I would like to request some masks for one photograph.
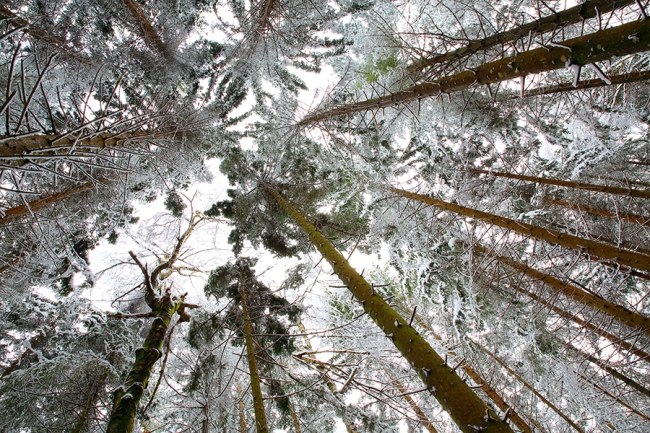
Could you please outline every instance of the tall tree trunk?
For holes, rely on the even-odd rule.
[[[490,351],[478,343],[469,338],[467,339],[469,341],[483,352],[488,355],[519,381],[544,403],[577,431],[581,433],[585,432],[558,408],[541,394],[521,376],[513,370],[503,361]]]
[[[247,433],[246,419],[245,408],[244,397],[242,387],[240,383],[237,384],[237,389],[239,397],[239,417],[240,433]]]
[[[117,389],[114,393],[114,404],[106,433],[132,433],[136,414],[140,400],[146,388],[155,363],[162,355],[163,344],[172,318],[182,303],[172,301],[171,293],[168,292],[156,302],[157,306],[151,309],[156,317],[152,323],[142,348],[137,349],[135,362],[126,380],[125,385]]]
[[[587,360],[602,370],[603,370],[613,377],[626,384],[631,388],[644,395],[650,398],[650,389],[649,389],[633,379],[628,377],[611,366],[605,361],[603,361],[592,355],[588,354],[569,343],[568,342],[565,346],[571,353],[578,358]]]
[[[548,308],[560,316],[575,323],[580,326],[585,328],[610,341],[614,345],[635,355],[640,359],[650,363],[650,354],[647,352],[638,348],[634,345],[613,334],[605,330],[600,328],[589,321],[583,320],[576,315],[568,312],[556,306],[551,302],[546,300],[532,292],[518,285],[510,284],[513,289],[525,295]]]
[[[398,390],[403,396],[417,417],[420,422],[425,428],[429,433],[438,433],[438,432],[433,425],[426,415],[415,401],[410,395],[406,394],[407,390],[402,384],[389,370],[385,370],[392,382],[396,386]]]
[[[244,321],[244,329],[246,346],[249,369],[250,379],[257,433],[269,433],[267,425],[265,410],[258,369],[256,359],[252,328],[249,313],[247,301],[246,288],[240,270],[240,292],[242,299],[242,306]]]
[[[522,175],[488,170],[472,169],[471,172],[519,180],[544,184],[597,192],[615,195],[619,195],[642,198],[650,198],[650,190],[643,190],[611,186],[607,186],[573,181],[567,181],[555,179]]]
[[[15,219],[46,207],[59,202],[65,199],[89,190],[93,190],[95,184],[91,182],[74,187],[67,190],[38,199],[29,202],[28,206],[22,205],[11,208],[4,211],[4,216],[0,218],[0,225],[8,224],[11,220]]]
[[[472,248],[481,253],[513,268],[518,270],[523,274],[541,282],[567,297],[611,316],[615,318],[619,321],[633,328],[641,327],[646,333],[650,334],[650,319],[645,317],[622,306],[617,305],[574,285],[568,284],[557,278],[539,271],[530,267],[523,263],[514,260],[507,257],[498,255],[483,246],[476,244]]]
[[[394,193],[410,199],[422,202],[452,212],[492,224],[529,237],[583,252],[595,257],[613,262],[621,265],[646,271],[650,270],[650,257],[640,253],[626,250],[601,243],[560,232],[535,226],[496,215],[462,206],[395,188],[388,188]]]
[[[176,61],[172,53],[169,49],[153,26],[146,17],[143,10],[135,0],[123,0],[125,5],[126,5],[140,26],[142,34],[146,44],[152,51],[166,60],[172,62]]]
[[[380,296],[376,293],[371,285],[349,265],[347,261],[323,235],[297,210],[276,191],[268,187],[267,191],[307,235],[315,247],[329,263],[337,275],[363,307],[365,311],[392,341],[401,354],[411,365],[441,405],[450,415],[452,419],[463,432],[474,433],[478,427],[485,433],[502,432],[513,432],[507,423],[499,419],[473,391],[434,350],[425,339]]]
[[[646,421],[650,421],[650,417],[640,412],[624,401],[610,393],[609,391],[594,383],[583,375],[579,374],[579,377],[584,381],[597,390],[601,392],[605,395],[613,399],[624,407],[632,412]]]
[[[78,61],[87,62],[87,59],[83,58],[79,53],[75,52],[68,42],[32,24],[15,14],[5,6],[0,5],[0,19],[5,20],[10,23],[13,27],[22,29],[26,33],[36,40],[49,46],[68,57],[72,58]]]
[[[295,409],[295,407],[292,401],[290,401],[292,419],[295,433],[302,433],[301,431],[299,419]]]
[[[141,131],[139,132],[130,132],[112,133],[106,132],[95,135],[89,134],[84,135],[66,134],[23,134],[15,136],[0,136],[0,160],[7,159],[22,159],[35,152],[52,152],[52,155],[63,153],[67,154],[72,148],[80,150],[87,149],[99,149],[120,147],[131,142],[173,138],[173,134]]]
[[[564,83],[556,85],[545,86],[525,91],[523,97],[531,97],[583,90],[602,87],[610,85],[617,85],[643,81],[650,79],[650,71],[641,71],[609,76],[610,84],[599,78],[579,81],[574,85],[574,83]],[[506,100],[519,99],[523,96],[520,94],[511,94],[508,96],[504,96],[503,99],[499,98],[496,100]]]
[[[395,92],[389,95],[349,104],[336,106],[328,110],[312,113],[299,122],[298,126],[306,126],[323,120],[345,116],[361,111],[372,110],[391,107],[444,93],[453,93],[477,86],[496,83],[543,72],[565,68],[569,65],[578,65],[582,66],[611,59],[615,56],[623,56],[645,51],[650,43],[650,20],[642,20],[629,23],[576,38],[564,41],[549,48],[545,47],[528,51],[479,66],[472,70],[468,70]]]
[[[571,203],[564,201],[552,199],[543,199],[542,202],[555,205],[571,209],[575,209],[592,214],[592,215],[603,216],[609,218],[619,219],[646,226],[650,226],[650,216],[646,217],[639,215],[620,212],[616,213],[599,209],[584,205]]]
[[[461,364],[461,368],[483,392],[485,392],[495,405],[504,413],[509,413],[508,418],[522,433],[533,433],[533,431],[526,421],[522,418],[512,406],[508,404],[494,388],[486,381],[481,377],[479,373],[475,370],[466,362]],[[428,331],[445,346],[441,336],[436,333],[431,326],[424,321],[417,313],[414,317],[416,322],[420,326]],[[456,357],[456,354],[452,349],[449,354]],[[536,421],[531,419],[536,425]],[[539,431],[542,429],[538,427]]]
[[[94,385],[88,398],[85,406],[76,423],[74,428],[72,429],[71,433],[82,433],[84,429],[88,424],[88,420],[94,410],[100,393],[103,387],[105,386],[108,375],[106,371],[100,377],[98,381]]]
[[[536,33],[542,33],[555,30],[560,27],[572,24],[602,15],[611,11],[634,3],[634,0],[588,0],[582,4],[519,26],[510,30],[492,35],[483,39],[472,41],[460,48],[443,54],[438,54],[418,61],[409,66],[408,70],[416,77],[426,70],[438,64],[445,63],[467,57],[477,52],[520,39]]]

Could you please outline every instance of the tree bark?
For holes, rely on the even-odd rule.
[[[93,189],[96,185],[93,183],[87,183],[69,189],[65,191],[57,193],[29,202],[28,206],[22,205],[11,208],[4,211],[4,216],[0,218],[0,225],[4,225],[9,223],[12,220],[28,214],[31,211],[37,211],[48,206],[56,203],[80,193]]]
[[[173,54],[169,49],[153,26],[146,17],[143,11],[135,0],[123,0],[125,4],[132,14],[140,26],[142,34],[146,44],[149,48],[151,50],[163,58],[168,61],[175,62]]]
[[[613,399],[624,407],[643,419],[650,422],[650,417],[640,412],[618,397],[615,396],[605,389],[594,383],[583,375],[579,374],[579,377],[591,386],[605,395]]]
[[[497,177],[501,177],[537,183],[591,191],[615,195],[619,195],[642,198],[650,198],[650,190],[644,190],[611,186],[599,185],[573,181],[567,181],[540,177],[536,177],[488,170],[472,169],[471,172],[490,175]]]
[[[134,426],[135,418],[139,402],[146,388],[155,363],[162,355],[163,343],[172,318],[182,303],[172,301],[171,293],[167,292],[163,297],[158,300],[156,308],[151,308],[156,315],[142,347],[136,350],[136,358],[133,366],[127,377],[125,384],[114,392],[114,404],[106,433],[132,433]]]
[[[246,419],[244,398],[243,392],[241,384],[237,383],[237,389],[240,400],[238,405],[239,407],[239,417],[240,433],[247,433]]]
[[[303,433],[301,432],[300,423],[293,402],[291,402],[291,412],[294,429],[295,433]]]
[[[71,432],[72,433],[82,433],[84,430],[84,428],[87,424],[91,413],[95,408],[99,394],[101,390],[104,386],[108,376],[107,372],[101,375],[98,381],[93,388],[84,408],[82,412],[79,416],[78,420]]]
[[[513,370],[503,361],[487,349],[471,339],[467,338],[470,342],[493,359],[507,371],[518,380],[536,396],[563,419],[572,427],[577,431],[581,433],[585,432],[578,426],[566,415],[558,408],[541,394],[521,376]]]
[[[433,425],[426,415],[415,401],[410,395],[406,394],[407,390],[392,373],[387,369],[386,372],[401,394],[405,394],[403,396],[417,417],[420,422],[425,428],[429,433],[438,433],[438,432]]]
[[[445,210],[492,224],[526,236],[579,251],[620,265],[646,271],[650,271],[650,256],[626,250],[583,238],[517,221],[485,212],[446,202],[418,194],[391,187],[389,190],[394,193],[410,199],[422,202]]]
[[[472,248],[481,253],[513,268],[519,271],[523,274],[541,282],[547,285],[557,292],[584,305],[588,306],[604,313],[633,328],[642,328],[646,333],[650,334],[650,319],[643,316],[624,307],[610,302],[579,287],[564,282],[557,278],[539,271],[530,267],[523,263],[514,260],[507,257],[498,255],[483,246],[476,244]]]
[[[564,68],[570,65],[578,65],[582,66],[611,59],[615,56],[623,56],[647,50],[650,45],[650,20],[633,22],[562,42],[551,47],[543,47],[481,65],[472,70],[468,70],[395,92],[389,95],[335,107],[308,115],[299,122],[299,126],[307,126],[323,120],[345,116],[361,111],[372,110],[396,106],[428,97],[437,96],[443,93],[451,93],[486,84],[492,84],[525,76]]]
[[[571,203],[564,201],[552,199],[542,199],[543,202],[571,209],[575,209],[595,215],[604,217],[624,220],[629,222],[647,226],[650,226],[650,217],[645,217],[641,215],[631,214],[620,212],[622,213],[616,213],[590,207],[584,205]]]
[[[634,3],[634,0],[588,0],[582,4],[519,26],[510,30],[492,35],[483,39],[472,41],[460,48],[443,54],[439,54],[418,61],[409,66],[407,70],[416,76],[435,65],[467,57],[477,52],[514,41],[538,33],[553,31],[560,27],[575,23],[598,16]]]
[[[241,303],[243,312],[244,322],[244,329],[246,346],[249,369],[250,379],[257,433],[268,433],[269,431],[267,424],[263,398],[260,382],[259,374],[257,366],[256,359],[252,328],[248,308],[247,301],[246,288],[240,270],[240,292],[242,299]]]
[[[441,405],[450,415],[452,419],[463,432],[474,433],[478,427],[485,433],[502,432],[513,432],[507,423],[499,419],[460,377],[444,361],[418,332],[377,294],[369,283],[351,267],[347,261],[323,235],[296,209],[275,190],[266,186],[266,191],[276,200],[285,211],[308,236],[315,247],[330,264],[337,275],[363,307],[372,320],[383,330],[403,356],[411,365]]]

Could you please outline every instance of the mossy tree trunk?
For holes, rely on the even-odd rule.
[[[246,287],[240,271],[240,292],[242,300],[241,304],[243,312],[244,322],[244,330],[251,388],[257,433],[268,433],[269,431],[267,424],[263,397],[257,365],[256,358],[252,327],[248,307],[246,291]]]
[[[347,261],[325,237],[295,208],[276,191],[266,186],[267,191],[307,235],[312,243],[333,268],[336,274],[347,287],[373,321],[378,325],[416,372],[441,405],[449,414],[461,431],[468,433],[474,433],[479,429],[484,433],[513,432],[508,424],[497,416],[435,351],[423,337],[383,299],[363,277],[353,269]]]
[[[629,23],[565,41],[550,47],[542,47],[481,65],[472,70],[468,70],[411,87],[385,96],[338,106],[322,111],[312,113],[299,122],[298,126],[307,126],[321,121],[350,115],[358,112],[392,107],[430,97],[457,92],[481,85],[493,84],[530,75],[564,68],[570,65],[582,66],[648,50],[650,46],[650,20],[643,20]]]
[[[446,202],[426,196],[395,188],[388,188],[391,192],[409,199],[419,201],[466,217],[475,219],[501,227],[531,238],[545,241],[549,243],[580,251],[580,252],[627,267],[648,271],[650,270],[650,256],[571,235],[521,222],[485,212]]]

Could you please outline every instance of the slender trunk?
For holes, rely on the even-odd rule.
[[[22,205],[11,208],[4,211],[4,216],[0,218],[0,225],[4,225],[17,218],[28,214],[28,213],[36,211],[80,193],[93,189],[95,185],[94,183],[87,183],[69,189],[65,191],[57,193],[29,202],[28,206]]]
[[[388,188],[394,193],[410,199],[419,201],[452,212],[492,224],[535,239],[577,250],[584,253],[625,266],[646,271],[650,270],[650,256],[644,255],[637,252],[630,251],[560,232],[535,226],[503,217],[435,199],[395,188]]]
[[[569,65],[585,65],[608,60],[615,56],[623,56],[647,50],[650,43],[650,20],[642,20],[629,23],[580,37],[564,41],[549,48],[544,47],[528,51],[479,66],[472,70],[468,70],[430,82],[419,84],[405,90],[395,92],[389,95],[340,106],[306,116],[298,125],[305,126],[323,120],[352,114],[357,112],[391,107],[444,93],[453,93],[477,86],[496,83],[538,73],[565,68]]]
[[[398,390],[403,396],[417,417],[420,422],[426,429],[430,433],[436,433],[438,432],[433,425],[426,415],[415,401],[410,395],[406,394],[407,390],[397,378],[387,369],[386,372],[390,378],[392,382],[396,386]]]
[[[607,186],[573,181],[569,181],[522,175],[511,173],[500,172],[489,170],[472,169],[471,172],[490,175],[497,177],[501,177],[544,184],[597,192],[614,195],[619,195],[642,198],[650,198],[650,190],[644,190],[611,186]]]
[[[599,78],[579,81],[574,87],[573,83],[565,83],[549,86],[545,86],[534,89],[526,90],[523,96],[530,97],[554,94],[602,87],[610,85],[617,85],[631,83],[650,79],[650,71],[640,71],[610,76],[610,84]],[[505,100],[520,99],[522,95],[516,94],[497,99],[498,100]]]
[[[295,433],[301,433],[301,430],[299,420],[293,402],[290,402],[291,408],[291,412],[294,428]]]
[[[555,205],[571,209],[575,209],[595,215],[602,216],[609,218],[619,219],[646,226],[650,226],[650,217],[645,217],[640,215],[624,213],[616,213],[594,208],[579,204],[570,203],[565,201],[550,199],[543,199],[542,202]]]
[[[634,0],[588,0],[582,4],[519,26],[513,29],[478,40],[472,41],[460,48],[443,54],[438,54],[418,61],[409,66],[408,70],[415,75],[419,75],[427,69],[441,63],[445,63],[467,57],[477,52],[510,42],[539,33],[554,31],[559,27],[577,23],[584,20],[596,17],[614,10],[634,3]]]
[[[320,364],[315,364],[318,371],[322,373],[322,379],[325,383],[329,390],[331,391],[334,398],[338,400],[337,396],[334,395],[338,393],[338,390],[336,384],[329,376],[326,369]],[[298,322],[298,326],[301,333],[304,334],[305,346],[309,352],[314,350],[309,339],[307,335],[307,331],[302,322]],[[342,419],[348,433],[358,433],[358,431],[351,425],[349,421],[345,419],[345,414],[344,412]],[[312,359],[307,358],[308,362]],[[344,406],[343,402],[339,403]]]
[[[135,0],[123,0],[126,5],[140,26],[146,45],[154,52],[166,60],[175,62],[174,57],[156,30],[146,17],[143,11]]]
[[[640,412],[618,397],[615,396],[609,392],[605,389],[594,383],[583,375],[579,374],[579,377],[591,386],[605,395],[613,399],[624,407],[632,412],[646,421],[650,421],[650,417]]]
[[[35,152],[53,152],[52,154],[62,153],[66,154],[72,150],[115,148],[132,142],[145,140],[168,139],[172,138],[173,134],[167,133],[142,132],[105,133],[95,135],[51,134],[24,134],[16,136],[0,136],[0,160],[7,159],[22,159],[28,157]]]
[[[106,382],[109,373],[103,373],[100,377],[98,381],[93,388],[91,394],[88,398],[85,406],[82,412],[79,416],[78,420],[71,432],[72,433],[82,433],[84,429],[88,422],[88,418],[90,417],[91,413],[95,408],[99,395]]]
[[[507,423],[499,419],[473,391],[434,350],[425,339],[380,296],[376,293],[371,285],[349,265],[347,261],[323,235],[296,209],[283,198],[278,192],[267,187],[267,191],[306,234],[316,248],[330,264],[337,275],[363,307],[371,319],[379,326],[417,373],[428,388],[462,431],[468,433],[474,433],[478,427],[485,433],[502,432],[512,432]]]
[[[0,5],[0,19],[8,21],[14,28],[22,28],[23,31],[38,41],[52,47],[62,54],[79,61],[87,62],[87,60],[81,57],[65,40],[53,35],[38,27],[33,25],[26,20],[18,16],[8,9],[6,6]]]
[[[162,355],[163,344],[172,318],[181,305],[172,301],[171,293],[166,293],[158,302],[158,306],[154,310],[156,317],[152,323],[142,348],[137,349],[135,362],[126,380],[125,385],[117,389],[114,393],[114,404],[106,433],[129,433],[133,431],[136,414],[140,400],[146,388],[155,363]]]
[[[243,312],[245,338],[251,386],[257,433],[268,433],[269,431],[267,424],[263,398],[260,382],[256,359],[252,328],[247,303],[246,287],[240,272],[240,292],[242,299],[241,303]]]
[[[582,319],[573,314],[567,312],[532,292],[523,288],[523,287],[511,284],[511,287],[515,290],[529,297],[539,303],[550,309],[555,313],[562,317],[575,323],[587,329],[608,340],[614,345],[635,355],[640,359],[650,362],[650,354],[638,348],[632,344],[600,328],[588,321]]]
[[[482,391],[486,393],[496,406],[504,413],[509,413],[508,418],[522,433],[533,433],[533,431],[526,421],[517,413],[515,409],[506,402],[496,390],[492,387],[482,378],[478,372],[465,362],[462,364],[461,368],[473,381]],[[418,325],[430,332],[437,340],[442,341],[442,337],[435,332],[417,313],[414,317]],[[449,355],[456,356],[454,351],[449,351]],[[538,429],[542,430],[538,424]],[[531,419],[536,424],[538,423]],[[443,341],[443,346],[445,345]]]
[[[633,328],[641,327],[646,333],[650,334],[650,319],[645,317],[622,306],[617,305],[606,300],[581,288],[564,282],[557,278],[539,271],[530,267],[523,263],[514,260],[507,257],[498,255],[483,246],[477,244],[472,247],[481,253],[513,268],[519,271],[523,274],[541,282],[547,285],[557,292],[582,304],[598,310],[613,317],[619,321]]]
[[[245,408],[245,404],[243,400],[244,398],[243,392],[241,384],[237,383],[237,390],[240,398],[238,406],[239,406],[239,415],[240,433],[246,433],[247,431],[246,421]]]
[[[566,415],[558,408],[542,395],[531,385],[499,358],[490,351],[468,337],[469,341],[483,352],[487,354],[519,381],[545,404],[556,413],[577,431],[581,433],[585,432],[578,426]]]
[[[650,397],[650,390],[641,384],[625,375],[612,367],[606,362],[599,359],[592,355],[588,354],[568,343],[564,346],[578,358],[584,359],[590,362],[606,372],[613,377],[626,384],[631,388],[648,397]]]
[[[276,6],[277,0],[264,0],[260,9],[260,14],[258,22],[259,30],[262,33],[268,29],[270,25],[270,17]]]

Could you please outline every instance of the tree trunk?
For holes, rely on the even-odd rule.
[[[93,189],[95,185],[94,183],[87,183],[69,189],[65,191],[57,193],[29,202],[28,206],[22,205],[11,208],[4,211],[4,216],[0,218],[0,225],[4,225],[9,223],[12,220],[48,206],[80,193]]]
[[[509,413],[508,419],[523,433],[533,433],[533,431],[526,421],[517,413],[515,409],[506,402],[496,390],[492,387],[466,362],[462,364],[461,368],[493,402],[503,413]],[[442,337],[435,332],[417,313],[414,317],[418,325],[430,332],[437,340],[442,341]],[[457,356],[453,350],[448,353],[453,356]],[[443,346],[445,345],[443,341]]]
[[[240,293],[242,297],[242,306],[244,321],[244,328],[251,387],[255,417],[257,433],[268,433],[269,431],[267,424],[263,398],[260,382],[259,373],[257,367],[252,328],[247,303],[246,287],[240,272]]]
[[[123,0],[126,5],[140,26],[145,42],[149,49],[166,60],[171,62],[175,62],[174,56],[169,49],[153,26],[146,17],[143,11],[135,0]]]
[[[303,433],[301,432],[300,423],[293,402],[290,402],[291,408],[292,422],[293,420],[294,429],[295,433]]]
[[[512,432],[507,423],[500,420],[460,377],[444,361],[418,332],[377,294],[369,283],[351,267],[347,261],[321,233],[296,209],[290,204],[276,191],[266,186],[267,191],[307,235],[315,247],[330,264],[337,275],[363,307],[372,320],[379,326],[417,373],[428,388],[462,431],[468,433],[474,433],[478,427],[485,433],[502,432]]]
[[[398,390],[403,396],[417,417],[420,422],[425,428],[429,433],[438,433],[438,432],[433,425],[426,415],[415,401],[410,395],[406,394],[407,390],[392,373],[388,370],[386,370],[387,375],[389,376],[392,382],[396,386]]]
[[[88,62],[88,60],[79,55],[68,43],[68,42],[38,27],[33,25],[26,20],[18,16],[8,9],[6,6],[0,5],[0,19],[8,21],[14,28],[20,28],[26,33],[36,40],[49,46],[55,49],[66,56],[82,62]]]
[[[608,83],[599,78],[579,81],[575,86],[571,83],[565,83],[549,86],[545,86],[534,89],[526,90],[523,97],[531,97],[583,90],[602,87],[610,85],[617,85],[631,83],[650,79],[650,71],[641,71],[609,76],[611,83]],[[520,94],[504,96],[503,99],[499,98],[496,100],[508,100],[519,99],[523,96]]]
[[[624,407],[640,417],[646,421],[650,421],[650,417],[640,412],[618,397],[615,396],[609,392],[605,389],[594,383],[583,375],[579,374],[579,377],[591,386],[605,395],[613,399]]]
[[[539,33],[554,31],[559,27],[577,23],[584,20],[596,17],[614,10],[634,3],[634,0],[588,0],[582,4],[519,26],[513,29],[478,40],[472,41],[460,48],[443,54],[438,54],[413,63],[407,69],[416,77],[426,70],[438,64],[445,63],[467,57],[477,52],[510,42]]]
[[[535,294],[521,287],[510,284],[513,289],[527,296],[545,306],[560,316],[577,324],[587,329],[608,340],[613,344],[635,355],[646,362],[650,362],[650,354],[617,336],[610,333],[600,328],[588,321],[581,319],[574,314],[569,313],[550,302]]]
[[[131,132],[113,133],[106,132],[96,135],[88,134],[84,135],[62,134],[24,134],[16,136],[0,136],[0,160],[11,160],[28,158],[34,152],[52,152],[45,155],[55,155],[66,154],[72,149],[97,149],[123,147],[126,143],[146,140],[167,139],[174,138],[172,133],[160,133],[141,131],[136,133]]]
[[[327,119],[350,115],[357,112],[391,107],[444,93],[453,93],[481,85],[492,84],[525,76],[564,68],[570,65],[585,65],[608,60],[615,56],[623,56],[647,50],[650,43],[650,19],[633,22],[580,37],[564,41],[549,48],[544,47],[528,51],[479,66],[472,70],[468,70],[430,82],[419,84],[405,90],[395,92],[389,95],[345,105],[337,106],[327,110],[310,114],[298,123],[299,126],[306,126]]]
[[[419,201],[469,218],[473,218],[482,221],[513,231],[522,235],[575,250],[628,267],[634,268],[646,271],[650,271],[650,257],[640,253],[626,250],[601,243],[560,232],[535,226],[503,217],[435,199],[395,188],[388,188],[394,193],[410,199]]]
[[[628,188],[591,184],[573,181],[568,181],[538,177],[529,176],[509,173],[476,169],[472,169],[471,172],[490,175],[497,177],[501,177],[544,184],[591,191],[615,195],[619,195],[642,198],[650,198],[650,190],[643,190]]]
[[[172,318],[181,305],[180,301],[176,303],[171,300],[171,293],[167,292],[163,297],[159,299],[157,308],[152,309],[156,317],[153,322],[142,347],[136,350],[136,358],[133,366],[127,377],[125,385],[117,389],[114,393],[114,404],[106,433],[132,433],[139,402],[146,388],[155,363],[162,355],[163,343]]]
[[[472,248],[481,253],[513,268],[519,271],[523,274],[541,282],[547,285],[557,292],[582,304],[598,310],[615,318],[620,322],[634,328],[641,327],[646,333],[650,334],[650,319],[628,309],[610,302],[581,288],[564,282],[557,278],[539,271],[530,267],[523,263],[514,260],[507,257],[498,255],[483,246],[476,244]]]
[[[244,398],[243,392],[241,384],[238,383],[237,386],[238,395],[240,400],[238,405],[239,409],[239,415],[240,433],[247,433],[246,419]]]
[[[568,343],[564,346],[577,357],[584,359],[590,362],[606,372],[613,377],[626,384],[631,388],[644,395],[650,398],[650,390],[641,384],[625,375],[612,367],[606,362],[599,359],[592,355],[588,354]]]
[[[93,388],[90,395],[89,395],[85,406],[83,411],[79,416],[78,420],[71,432],[72,433],[82,433],[84,430],[84,428],[87,424],[92,411],[94,410],[100,393],[106,382],[108,375],[107,371],[101,375],[98,381]]]
[[[542,395],[531,385],[499,358],[490,351],[468,337],[470,342],[493,359],[507,371],[518,380],[536,396],[570,425],[577,431],[581,433],[585,432],[578,426],[566,415],[558,408]]]
[[[619,219],[646,226],[650,226],[650,217],[645,217],[641,215],[622,213],[616,213],[594,208],[579,204],[575,204],[564,201],[551,199],[543,199],[542,202],[555,205],[571,209],[575,209],[595,215],[602,216],[609,218]]]

